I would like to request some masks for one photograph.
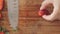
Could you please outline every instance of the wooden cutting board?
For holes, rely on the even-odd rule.
[[[19,12],[19,21],[18,28],[19,30],[18,31],[19,33],[17,34],[60,34],[60,21],[52,21],[54,22],[47,21],[40,17],[39,18],[38,12],[42,2],[42,0],[19,0],[20,5],[19,6],[20,11]],[[10,31],[10,34],[14,34],[12,30],[11,32],[11,29],[9,25],[8,18],[8,14],[7,16],[8,13],[7,12],[9,11],[5,10],[1,13],[3,13],[4,19],[2,22],[5,24],[3,24],[6,28],[6,29]],[[50,11],[52,11],[52,8],[47,9]],[[6,5],[6,4],[5,3],[5,5]],[[6,8],[5,7],[5,9],[6,9]],[[16,34],[16,33],[15,32],[15,34]]]

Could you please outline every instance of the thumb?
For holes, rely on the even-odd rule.
[[[50,0],[46,0],[42,3],[42,7],[41,5],[40,10],[42,10],[46,8],[47,6],[48,5],[52,3]]]

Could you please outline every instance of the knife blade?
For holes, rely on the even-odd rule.
[[[7,0],[8,12],[8,16],[10,25],[13,29],[17,29],[16,28],[18,24],[18,15],[19,11],[18,4],[19,6],[18,1],[19,0]]]

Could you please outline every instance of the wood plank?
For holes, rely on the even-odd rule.
[[[54,22],[47,21],[40,17],[39,18],[38,12],[41,5],[42,0],[19,0],[20,5],[19,6],[20,11],[19,12],[19,19],[18,28],[18,32],[17,33],[20,34],[60,34],[60,21],[52,21]],[[14,34],[14,32],[10,29],[13,29],[8,25],[10,25],[8,21],[8,13],[7,12],[9,11],[4,11],[2,12],[4,17],[4,22],[3,20],[4,25],[6,28],[6,29],[10,31],[10,34]],[[53,8],[51,7],[50,9],[48,6],[48,10],[51,11],[52,11]],[[16,34],[16,33],[15,33],[15,34]]]

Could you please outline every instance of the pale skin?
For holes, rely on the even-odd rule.
[[[60,20],[60,0],[44,0],[42,3],[42,5],[40,9],[41,10],[46,9],[46,8],[49,4],[53,4],[54,8],[52,14],[47,16],[48,15],[43,15],[42,17],[46,20],[52,21],[58,19],[56,20]]]

